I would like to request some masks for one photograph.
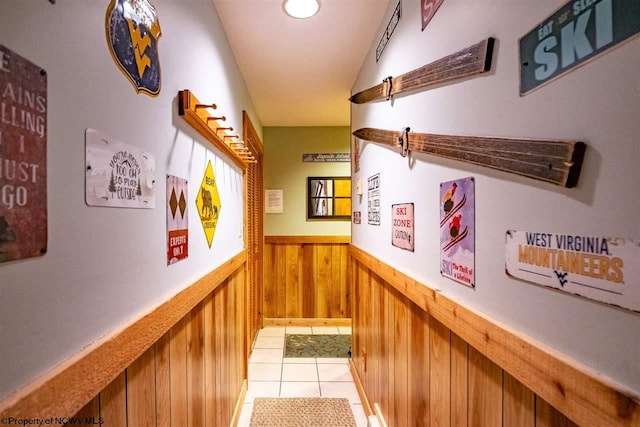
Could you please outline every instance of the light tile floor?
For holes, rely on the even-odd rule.
[[[351,334],[351,327],[267,327],[259,331],[249,363],[248,372],[248,388],[238,426],[248,427],[255,397],[334,397],[349,398],[358,427],[365,427],[368,423],[349,368],[348,358],[284,358],[284,334]]]

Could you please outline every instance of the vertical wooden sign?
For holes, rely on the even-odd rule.
[[[46,176],[47,108],[47,76],[46,71],[0,44],[0,262],[15,260],[43,255],[47,249],[47,187]]]

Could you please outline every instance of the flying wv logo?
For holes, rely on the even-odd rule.
[[[158,48],[158,41],[161,35],[160,27],[155,8],[146,0],[111,0],[106,15],[106,26],[107,40],[112,57],[121,70],[132,84],[137,92],[142,92],[153,97],[159,95],[161,84],[161,75]]]
[[[562,288],[568,281],[569,280],[565,278],[569,275],[565,272],[563,273],[556,270],[554,270],[554,272],[556,275],[561,286]]]

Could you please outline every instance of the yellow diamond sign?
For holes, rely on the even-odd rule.
[[[209,161],[199,190],[196,199],[196,204],[209,247],[211,247],[213,238],[217,224],[221,206],[220,200],[212,167]]]

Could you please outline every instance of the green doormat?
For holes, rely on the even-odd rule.
[[[296,335],[285,335],[285,348],[284,357],[310,357],[345,358],[350,357],[348,353],[351,346],[351,335]]]

